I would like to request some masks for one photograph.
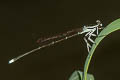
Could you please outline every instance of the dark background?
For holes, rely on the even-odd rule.
[[[10,1],[0,2],[0,41],[1,50],[0,55],[0,80],[67,80],[74,70],[82,70],[83,72],[84,62],[86,58],[87,54],[87,52],[86,45],[81,35],[54,45],[50,47],[45,48],[31,54],[14,63],[9,65],[8,62],[11,59],[18,56],[19,55],[31,50],[37,47],[38,45],[36,42],[37,39],[44,36],[50,36],[76,28],[79,28],[74,25],[80,25],[81,28],[84,25],[91,24],[95,24],[95,21],[99,19],[100,20],[102,21],[104,27],[110,23],[111,22],[119,18],[120,16],[120,6],[119,2],[105,1],[95,1],[65,0],[51,0],[29,1],[17,1],[19,0],[14,1],[8,0]],[[88,72],[94,75],[95,76],[95,80],[119,80],[120,66],[120,54],[119,50],[120,42],[120,31],[116,31],[105,38],[100,44],[97,48],[94,55]]]

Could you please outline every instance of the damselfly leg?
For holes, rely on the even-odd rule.
[[[91,43],[95,44],[94,40],[90,37],[93,37],[98,36],[99,32],[100,29],[104,29],[102,28],[102,24],[98,19],[96,22],[97,24],[93,26],[85,26],[83,27],[83,31],[80,33],[86,33],[84,37],[85,43],[86,41],[87,47],[88,53],[89,53],[91,46],[89,42],[87,41],[88,39]],[[96,32],[96,33],[95,34],[95,32]],[[86,40],[86,38],[87,38],[87,39]]]

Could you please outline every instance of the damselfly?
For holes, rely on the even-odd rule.
[[[39,43],[44,43],[44,44],[34,49],[19,56],[10,60],[8,63],[10,64],[16,61],[29,54],[41,49],[42,48],[46,48],[44,47],[50,46],[65,40],[69,39],[78,35],[86,33],[85,34],[84,39],[87,45],[87,47],[88,53],[89,51],[91,47],[91,46],[88,42],[88,40],[93,43],[95,43],[91,38],[91,36],[97,36],[99,32],[97,32],[101,29],[103,29],[102,24],[98,19],[96,22],[98,24],[91,26],[84,26],[80,28],[74,29],[70,31],[64,32],[66,33],[58,34],[58,35],[43,39],[41,38],[36,41]]]

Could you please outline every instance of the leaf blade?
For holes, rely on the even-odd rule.
[[[86,61],[85,60],[84,71],[83,80],[87,80],[87,73],[90,62],[94,52],[96,48],[101,41],[102,40],[109,34],[115,31],[120,29],[120,19],[118,19],[116,20],[111,23],[104,29],[103,29],[95,40],[95,43],[97,44],[93,44],[89,54],[88,55]],[[100,36],[101,36],[101,37],[100,38]]]
[[[79,70],[77,70],[73,72],[69,79],[70,80],[82,80],[83,76],[83,72]],[[87,74],[88,79],[86,80],[94,80],[94,76],[91,74]]]

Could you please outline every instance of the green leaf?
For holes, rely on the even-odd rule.
[[[84,73],[78,70],[77,70],[73,72],[69,79],[70,80],[82,80],[83,74]],[[87,74],[87,80],[94,80],[94,79],[93,75],[89,74]]]
[[[111,23],[101,31],[97,38],[95,39],[95,43],[97,44],[93,44],[89,54],[88,54],[87,58],[85,62],[84,71],[84,75],[83,80],[87,80],[87,73],[90,62],[94,52],[96,48],[100,42],[102,40],[109,34],[115,31],[120,29],[120,19],[118,19],[116,20]]]

